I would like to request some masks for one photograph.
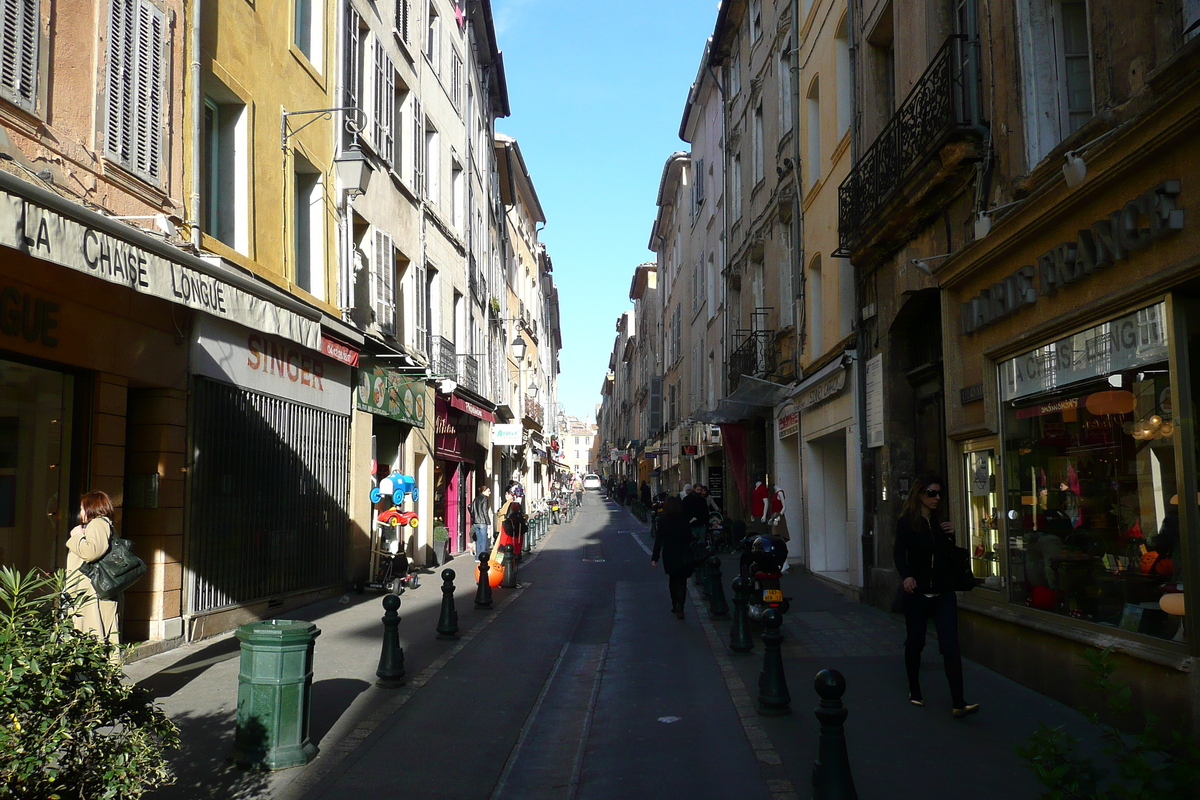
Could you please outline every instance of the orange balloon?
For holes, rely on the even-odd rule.
[[[505,569],[501,563],[493,559],[489,562],[488,577],[489,585],[493,588],[497,588],[503,580]]]

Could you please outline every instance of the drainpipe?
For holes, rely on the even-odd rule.
[[[792,247],[791,268],[792,302],[800,301],[795,311],[796,347],[793,356],[793,373],[800,381],[800,358],[806,339],[807,314],[805,276],[803,268],[804,256],[801,162],[800,133],[799,43],[803,20],[800,15],[800,0],[792,0],[792,17],[793,21],[791,69],[794,77],[792,81],[793,95],[792,110],[793,138],[793,163],[792,176],[794,184],[792,218]],[[801,547],[800,557],[806,567],[810,565],[807,523],[807,494],[805,490],[804,433],[802,415],[797,414],[797,476],[799,489],[800,529],[803,534],[797,537]]]
[[[192,109],[192,138],[191,191],[189,201],[189,224],[191,244],[194,250],[200,251],[201,229],[201,200],[200,191],[201,171],[199,154],[200,150],[203,105],[201,83],[200,45],[201,41],[201,0],[191,0],[192,6],[190,75],[192,91],[191,105]]]

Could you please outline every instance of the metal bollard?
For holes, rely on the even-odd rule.
[[[780,630],[782,623],[782,616],[777,609],[769,608],[763,614],[761,620],[765,628],[762,637],[764,649],[764,663],[759,678],[758,713],[763,716],[779,716],[791,713],[790,699],[783,667],[781,648],[783,636]]]
[[[821,700],[814,712],[821,725],[817,757],[812,774],[813,800],[857,800],[858,796],[852,778],[844,732],[844,723],[848,714],[841,701],[846,688],[845,678],[837,670],[827,669],[819,672],[814,682],[815,689]]]
[[[475,609],[490,609],[493,604],[492,592],[489,577],[490,552],[485,551],[479,554],[479,560],[477,590],[474,605]]]
[[[750,631],[748,613],[748,599],[746,595],[746,580],[739,576],[732,581],[733,599],[734,608],[729,647],[734,653],[749,654],[754,647]]]
[[[513,552],[513,545],[502,545],[501,550],[505,555],[504,559],[505,567],[503,578],[501,584],[501,588],[517,588],[517,564]]]
[[[454,597],[455,588],[453,583],[456,573],[451,569],[447,568],[442,571],[441,575],[443,582],[441,589],[442,595],[440,614],[436,630],[438,639],[445,640],[457,639],[459,629],[457,612],[455,608]]]
[[[384,627],[383,642],[378,666],[376,686],[383,688],[396,688],[405,685],[404,653],[399,643],[398,626],[401,619],[398,613],[401,603],[400,596],[388,593],[383,599],[382,603],[385,610],[382,620]]]
[[[720,560],[714,553],[709,559],[710,578],[709,607],[709,618],[724,618],[729,616],[729,607],[724,593]]]

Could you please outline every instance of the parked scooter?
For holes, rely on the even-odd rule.
[[[783,596],[780,581],[787,554],[787,543],[781,538],[772,534],[746,536],[738,547],[742,553],[740,560],[740,575],[752,588],[749,600],[748,612],[751,619],[758,621],[767,608],[773,608],[784,614],[790,609],[790,599]]]

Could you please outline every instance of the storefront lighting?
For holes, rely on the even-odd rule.
[[[976,241],[986,237],[990,233],[992,226],[992,217],[998,212],[1019,204],[1024,200],[1019,200],[988,209],[981,210],[977,213],[974,225],[974,237]]]
[[[927,275],[932,276],[931,268],[928,262],[944,259],[954,255],[954,253],[947,253],[936,255],[910,259],[910,262],[913,267]]]
[[[1062,171],[1066,184],[1069,188],[1075,188],[1084,182],[1087,174],[1087,166],[1081,154],[1085,150],[1111,135],[1121,128],[1118,127],[1108,131],[1092,140],[1064,154],[1065,162]]]

